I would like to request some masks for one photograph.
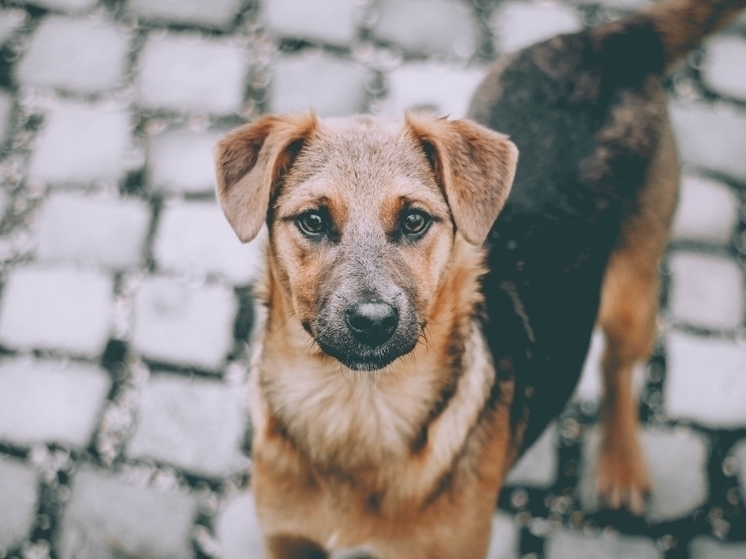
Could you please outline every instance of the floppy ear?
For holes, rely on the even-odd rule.
[[[471,244],[480,245],[484,242],[493,224],[504,205],[510,191],[515,174],[518,156],[518,149],[505,135],[498,133],[469,120],[448,120],[428,114],[408,113],[405,118],[407,126],[427,155],[438,183],[445,195],[457,228],[465,239]]]
[[[272,192],[279,180],[289,169],[295,157],[317,126],[317,119],[314,113],[299,115],[269,115],[235,130],[222,139],[214,150],[217,178],[217,197],[227,219],[242,242],[248,242],[254,239],[265,222]]]

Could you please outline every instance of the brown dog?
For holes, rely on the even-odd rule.
[[[582,33],[557,37],[499,61],[476,94],[470,116],[512,139],[469,120],[450,121],[426,115],[408,115],[403,123],[363,116],[321,122],[313,115],[267,116],[230,134],[217,147],[218,200],[242,241],[251,241],[267,223],[266,272],[258,291],[266,312],[258,334],[250,397],[254,427],[252,483],[268,553],[271,558],[319,558],[353,548],[379,559],[479,558],[485,556],[496,497],[508,468],[566,403],[576,383],[596,318],[606,333],[604,433],[597,483],[611,506],[640,509],[649,486],[636,437],[636,412],[629,385],[632,365],[648,357],[653,341],[658,285],[657,268],[676,201],[678,168],[659,78],[668,66],[745,5],[746,0],[672,0],[641,14]]]

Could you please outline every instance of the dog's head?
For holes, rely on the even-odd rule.
[[[474,246],[482,244],[507,198],[515,171],[518,150],[506,137],[467,120],[446,120],[427,115],[408,115],[403,123],[363,116],[319,121],[314,115],[266,116],[229,134],[216,148],[218,200],[241,241],[252,241],[266,221],[268,226],[273,274],[288,296],[295,314],[323,351],[353,370],[376,370],[384,367],[414,349],[448,266],[457,233]]]

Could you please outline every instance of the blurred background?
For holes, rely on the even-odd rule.
[[[556,34],[611,20],[647,4],[642,0],[565,1],[421,0],[5,0],[0,15],[0,558],[33,559],[244,559],[261,557],[258,533],[249,494],[251,432],[245,405],[248,336],[253,325],[250,285],[259,265],[257,246],[239,244],[215,203],[211,148],[222,133],[262,113],[315,107],[322,116],[368,113],[398,116],[408,107],[427,107],[454,117],[464,116],[471,94],[493,57]],[[685,174],[672,246],[665,261],[660,340],[652,361],[638,376],[645,448],[655,490],[644,518],[600,510],[592,492],[600,386],[597,365],[602,343],[596,337],[580,386],[566,410],[513,471],[499,500],[490,559],[743,559],[746,555],[746,335],[744,328],[744,267],[746,252],[746,18],[708,42],[666,81]]]

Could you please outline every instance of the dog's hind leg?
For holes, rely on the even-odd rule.
[[[679,172],[672,136],[666,125],[658,152],[650,165],[645,181],[638,193],[636,209],[625,221],[620,242],[610,258],[603,285],[598,321],[605,335],[606,347],[602,365],[604,381],[602,421],[602,436],[597,474],[597,491],[611,508],[627,507],[633,513],[640,514],[644,508],[644,498],[651,488],[638,438],[638,403],[632,387],[633,368],[649,359],[655,342],[655,324],[658,307],[659,279],[659,264],[667,245],[669,228],[677,199]]]

